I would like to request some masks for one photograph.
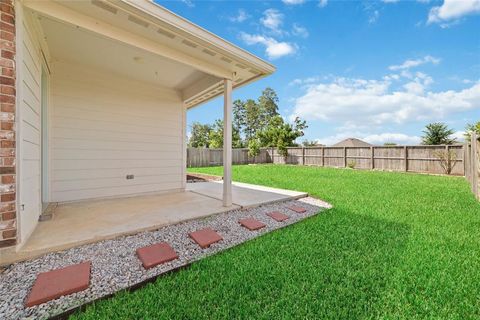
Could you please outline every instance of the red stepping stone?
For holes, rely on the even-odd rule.
[[[217,232],[210,228],[207,228],[200,230],[190,233],[189,236],[202,248],[208,248],[210,245],[223,239]]]
[[[266,214],[275,220],[279,222],[285,221],[285,220],[289,219],[289,216],[286,215],[277,211],[274,211]]]
[[[287,208],[289,209],[296,212],[297,213],[303,213],[307,211],[305,208],[297,206],[291,206]]]
[[[241,224],[241,225],[252,231],[260,229],[266,226],[265,224],[255,219],[251,218],[248,218],[237,221]]]
[[[145,270],[156,266],[160,264],[174,260],[178,258],[177,254],[169,244],[164,242],[140,248],[136,250],[137,255],[141,261]]]
[[[90,279],[91,262],[87,262],[78,264],[38,274],[37,278],[29,295],[25,303],[26,308],[41,304],[60,297],[85,290],[89,287]]]

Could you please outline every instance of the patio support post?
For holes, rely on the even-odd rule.
[[[232,176],[231,172],[232,160],[232,80],[228,79],[224,79],[224,114],[223,147],[223,165],[224,169],[223,180],[223,206],[228,207],[232,205]]]

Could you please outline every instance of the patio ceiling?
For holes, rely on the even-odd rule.
[[[223,79],[232,79],[234,88],[244,85],[269,74],[276,70],[273,66],[224,40],[148,0],[140,1],[126,0],[118,1],[102,0],[80,1],[33,1],[25,0],[25,6],[30,9],[36,21],[40,20],[39,27],[44,34],[45,44],[53,59],[89,64],[140,80],[177,90],[189,109],[217,96],[223,94]]]

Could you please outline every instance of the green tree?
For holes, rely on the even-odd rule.
[[[214,123],[209,133],[209,148],[223,148],[223,133],[224,129],[223,120],[217,119]],[[242,147],[242,143],[238,129],[232,125],[232,148],[238,148]]]
[[[211,130],[211,126],[207,124],[202,124],[198,122],[194,122],[191,127],[192,129],[190,138],[188,143],[189,147],[200,148],[202,147],[207,148],[209,147],[209,135]]]
[[[390,142],[386,142],[385,141],[384,146],[396,146],[397,144],[398,143]]]
[[[422,144],[427,145],[448,145],[452,144],[456,142],[456,138],[451,138],[451,136],[454,132],[453,130],[448,128],[446,124],[442,123],[429,123],[424,131],[424,135],[422,138]]]
[[[294,122],[293,125],[285,122],[281,116],[277,115],[270,119],[269,124],[262,130],[257,133],[257,138],[259,139],[261,147],[276,147],[279,153],[284,156],[287,156],[287,147],[295,145],[295,140],[305,134],[303,130],[307,128],[306,122],[301,120],[297,117]]]
[[[317,142],[313,140],[309,141],[310,140],[307,139],[303,140],[302,145],[305,147],[312,147],[317,145]]]
[[[477,135],[479,140],[480,140],[480,121],[479,121],[474,124],[467,124],[465,130],[465,140],[469,142],[471,141],[471,136],[473,132],[476,132]]]

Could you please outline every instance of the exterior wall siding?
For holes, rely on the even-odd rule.
[[[12,246],[17,243],[17,223],[16,190],[16,166],[15,161],[16,147],[15,124],[16,102],[16,72],[15,57],[16,53],[15,42],[15,12],[13,0],[2,0],[0,3],[0,24],[1,28],[0,35],[0,66],[1,70],[0,77],[0,102],[1,106],[0,117],[0,183],[0,248]]]
[[[183,119],[185,110],[178,94],[172,90],[168,90],[77,65],[66,63],[55,63],[51,82],[51,101],[52,105],[51,132],[51,180],[50,201],[59,202],[176,190],[182,189],[184,180]],[[133,175],[134,179],[127,179],[127,175]]]

